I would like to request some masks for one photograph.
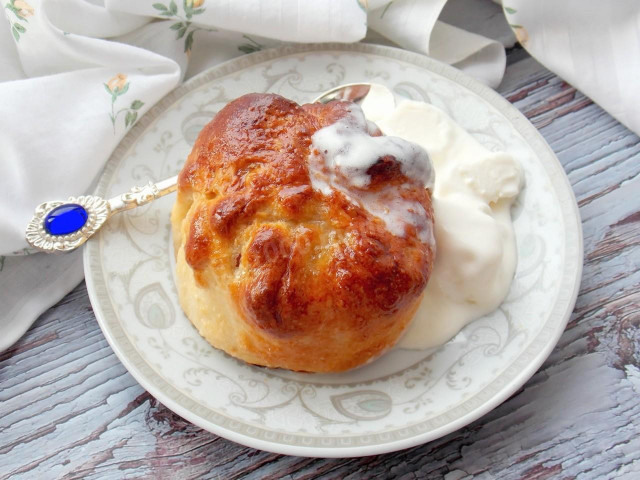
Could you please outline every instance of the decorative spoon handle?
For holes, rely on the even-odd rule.
[[[107,200],[97,196],[87,196],[71,197],[66,201],[51,201],[40,204],[36,209],[33,217],[27,227],[25,235],[27,242],[33,247],[44,252],[69,252],[83,244],[101,228],[109,217],[117,213],[138,207],[176,190],[177,186],[177,175],[156,183],[150,182],[146,185],[141,187],[137,186],[132,188],[127,192]]]
[[[177,189],[177,181],[178,175],[162,180],[156,183],[149,182],[148,184],[142,187],[133,187],[128,192],[112,198],[108,201],[111,213],[113,214],[132,209],[146,204],[158,198],[173,192]]]

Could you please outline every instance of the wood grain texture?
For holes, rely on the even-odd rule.
[[[314,459],[276,455],[244,447],[199,429],[166,409],[140,387],[115,357],[96,324],[83,283],[41,317],[21,341],[0,357],[0,479],[63,478],[133,478],[290,479],[429,478],[464,479],[519,478],[540,480],[550,478],[640,478],[640,300],[640,140],[593,103],[528,57],[510,64],[500,91],[537,126],[559,157],[574,188],[582,216],[585,242],[585,264],[580,295],[570,324],[547,362],[518,393],[487,415],[463,429],[425,445],[386,455],[347,459]]]

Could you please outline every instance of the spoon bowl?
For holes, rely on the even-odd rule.
[[[352,83],[341,85],[326,91],[314,99],[312,103],[318,103],[325,104],[333,100],[348,101],[359,104],[364,100],[371,90],[372,87],[377,84],[369,83]]]

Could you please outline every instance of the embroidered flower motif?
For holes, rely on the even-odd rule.
[[[523,26],[518,24],[512,23],[508,17],[510,15],[516,14],[517,10],[511,7],[503,6],[506,15],[510,26],[513,30],[517,40],[521,44],[519,45],[525,46],[529,39],[529,36],[527,31]]]
[[[529,36],[527,31],[524,27],[520,26],[512,26],[513,29],[517,40],[522,46],[526,46],[527,43],[529,39]]]
[[[103,84],[106,90],[111,96],[111,113],[109,114],[113,127],[114,135],[116,132],[116,120],[121,113],[125,113],[125,129],[133,125],[137,119],[138,111],[145,103],[139,100],[134,100],[129,107],[122,108],[116,112],[115,109],[115,104],[118,98],[123,95],[128,91],[130,83],[127,80],[127,75],[119,73]]]
[[[24,18],[31,16],[33,16],[34,12],[34,8],[24,0],[15,0],[13,3],[14,7],[18,9],[18,15]]]
[[[202,6],[206,0],[183,0],[183,4],[184,16],[179,14],[177,5],[174,0],[171,0],[168,5],[161,3],[153,3],[152,6],[157,11],[159,15],[179,20],[178,22],[171,25],[170,29],[176,31],[176,39],[185,38],[184,45],[184,52],[188,55],[190,54],[193,44],[195,32],[200,30],[213,31],[217,30],[209,28],[205,29],[193,25],[191,20],[194,15],[202,14],[206,9]]]
[[[5,6],[5,8],[13,13],[16,17],[16,21],[12,22],[10,18],[8,18],[10,25],[12,34],[18,43],[20,39],[20,35],[26,33],[26,27],[22,22],[28,23],[27,17],[33,16],[35,11],[33,7],[29,3],[24,0],[10,0]]]
[[[124,90],[125,85],[128,90],[127,76],[120,73],[110,79],[106,84],[108,90],[113,94],[117,95]]]

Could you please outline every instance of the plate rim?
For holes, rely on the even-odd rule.
[[[540,331],[500,376],[494,379],[469,401],[502,379],[521,357],[542,342],[534,356],[519,372],[511,372],[512,376],[491,396],[464,414],[435,428],[399,439],[359,446],[310,446],[292,445],[263,439],[230,429],[206,419],[184,406],[180,401],[192,401],[178,391],[178,399],[172,398],[152,381],[159,381],[173,387],[155,372],[146,373],[141,370],[146,365],[124,333],[111,331],[103,306],[105,301],[110,303],[105,283],[101,284],[99,260],[99,239],[87,243],[83,253],[84,268],[88,294],[101,330],[117,357],[141,386],[172,411],[205,430],[246,446],[281,454],[312,457],[349,457],[382,454],[415,446],[434,440],[463,427],[488,413],[511,396],[537,371],[553,350],[565,329],[576,302],[581,280],[584,253],[580,214],[573,190],[560,162],[538,130],[510,103],[498,93],[451,66],[422,55],[391,47],[359,43],[353,44],[326,43],[278,47],[234,58],[203,71],[174,89],[155,104],[129,131],[114,150],[101,173],[96,192],[97,196],[105,192],[113,172],[129,148],[156,118],[187,93],[213,80],[261,63],[302,53],[362,53],[406,62],[442,76],[479,96],[502,114],[536,154],[538,158],[547,157],[541,163],[551,178],[558,201],[565,230],[565,263],[557,299],[550,310],[550,315],[558,314],[562,316],[553,332]],[[317,435],[300,435],[304,437],[323,438]],[[569,249],[574,240],[575,249]],[[366,437],[362,434],[351,437]]]

